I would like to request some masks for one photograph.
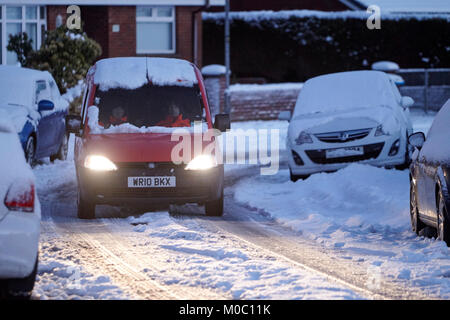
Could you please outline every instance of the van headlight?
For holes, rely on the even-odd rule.
[[[185,168],[185,170],[205,170],[210,169],[216,166],[217,166],[217,162],[215,158],[213,156],[209,155],[200,155],[191,160]]]
[[[95,171],[113,171],[118,170],[116,166],[112,161],[107,158],[103,156],[97,155],[88,155],[85,159],[84,163],[84,167]]]

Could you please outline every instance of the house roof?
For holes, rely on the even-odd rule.
[[[202,6],[206,4],[206,0],[3,0],[1,4],[13,4],[18,5],[22,4],[25,5],[29,4],[48,5],[115,5],[159,5],[192,6]],[[225,6],[225,0],[210,0],[210,6]]]
[[[339,0],[343,3],[346,4],[349,8],[357,10],[364,10],[371,5],[375,5],[379,6],[382,12],[403,13],[450,13],[450,1],[448,0],[378,0]]]

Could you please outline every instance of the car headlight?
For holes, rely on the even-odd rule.
[[[84,163],[84,167],[95,171],[111,171],[118,170],[116,166],[112,161],[107,158],[103,156],[97,155],[88,155],[85,159]]]
[[[377,126],[375,133],[375,136],[388,135],[389,135],[389,134],[385,132],[382,125],[378,125],[380,126]]]
[[[307,143],[313,143],[313,141],[311,137],[307,132],[303,131],[302,131],[298,137],[299,138],[295,139],[296,144],[299,145]]]
[[[215,158],[213,156],[209,155],[200,155],[191,160],[185,168],[185,170],[206,170],[211,168],[217,166],[217,162]]]

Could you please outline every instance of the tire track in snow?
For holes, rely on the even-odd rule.
[[[408,287],[406,282],[397,281],[381,278],[374,279],[374,276],[368,268],[360,263],[339,257],[340,249],[330,250],[304,238],[300,234],[286,228],[256,212],[238,203],[234,200],[231,188],[227,188],[225,192],[225,212],[223,217],[218,219],[197,215],[192,217],[201,225],[215,229],[246,243],[258,250],[264,251],[297,267],[320,275],[334,282],[341,284],[370,299],[433,299],[438,297],[432,297],[416,288]],[[230,187],[241,179],[233,177],[226,185]],[[248,171],[243,178],[252,174]],[[374,281],[378,282],[375,286],[371,285]],[[181,224],[184,218],[179,218]],[[250,170],[256,174],[256,170]]]

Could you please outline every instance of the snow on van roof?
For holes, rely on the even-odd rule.
[[[329,74],[309,79],[304,85],[300,93],[295,107],[294,116],[318,112],[325,113],[340,110],[345,110],[383,106],[395,106],[397,102],[390,84],[388,76],[384,72],[376,71],[351,71],[339,73]]]
[[[124,57],[120,58],[112,58],[100,60],[96,64],[94,79],[94,83],[99,86],[100,90],[105,91],[114,88],[136,89],[149,82],[155,85],[162,86],[166,85],[185,86],[192,86],[197,83],[197,78],[193,66],[187,61],[179,59],[169,58]]]

